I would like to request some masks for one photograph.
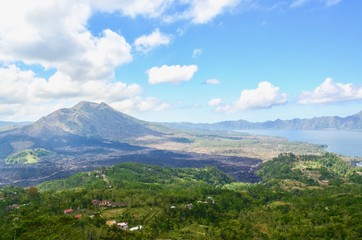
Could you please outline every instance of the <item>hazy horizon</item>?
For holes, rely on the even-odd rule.
[[[180,123],[184,122],[197,124],[200,123],[208,123],[213,124],[211,123],[216,123],[224,121],[232,121],[243,120],[256,123],[261,122],[272,121],[281,120],[286,121],[284,120],[303,119],[308,119],[322,117],[333,117],[335,116],[344,118],[358,113],[362,111],[361,111],[354,113],[354,114],[342,116],[340,115],[320,116],[313,116],[309,118],[305,117],[297,118],[298,117],[293,117],[286,119],[277,118],[275,119],[267,119],[263,121],[251,121],[247,119],[225,119],[220,121],[210,122],[204,121],[206,122],[202,122],[182,121],[171,121],[175,123]],[[0,122],[6,122],[25,123],[32,123],[38,120],[43,117],[45,117],[48,115],[52,114],[54,111],[53,112],[47,113],[45,115],[34,121],[4,121],[1,119],[0,118]],[[158,123],[159,122],[160,123],[165,122],[167,121],[152,121]],[[92,102],[90,103],[93,103],[100,104],[105,102],[98,102],[100,103]],[[130,115],[132,117],[136,117],[131,114],[127,114]],[[139,118],[141,120],[147,121],[147,120]],[[81,101],[84,102],[88,102],[90,101]],[[110,104],[105,103],[108,105]],[[59,110],[58,108],[56,111]],[[115,110],[119,111],[116,109],[115,109]]]

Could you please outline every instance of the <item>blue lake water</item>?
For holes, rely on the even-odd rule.
[[[242,132],[247,132],[251,134],[258,135],[275,136],[282,137],[286,138],[291,141],[296,141],[312,143],[317,144],[324,144],[328,145],[327,151],[336,153],[348,156],[355,156],[362,157],[362,131],[352,131],[330,130],[246,130]]]

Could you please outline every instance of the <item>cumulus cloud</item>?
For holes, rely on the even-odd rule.
[[[197,23],[205,23],[225,10],[237,4],[237,0],[225,0],[217,1],[205,0],[201,1],[187,0],[180,2],[169,0],[157,0],[153,1],[143,0],[126,1],[106,0],[102,1],[88,0],[73,1],[67,0],[58,1],[54,0],[43,0],[32,2],[21,0],[0,1],[0,61],[9,63],[22,62],[29,65],[38,64],[47,69],[53,68],[61,73],[79,81],[109,79],[113,79],[115,68],[132,61],[131,46],[123,36],[109,29],[104,29],[102,34],[94,36],[88,28],[87,23],[93,13],[98,11],[112,13],[117,12],[125,16],[134,17],[141,16],[149,18],[162,18],[169,14],[178,16],[178,13],[172,11],[182,5],[189,16],[186,20],[191,20]],[[136,51],[147,52],[156,47],[170,43],[170,37],[156,30],[149,35],[145,35],[135,40],[134,44]]]
[[[80,100],[101,101],[111,103],[129,100],[134,103],[127,109],[136,109],[140,111],[165,109],[165,104],[153,97],[141,97],[142,88],[137,84],[127,84],[117,81],[114,73],[116,68],[132,61],[131,46],[122,35],[109,29],[105,29],[99,34],[95,35],[89,30],[88,21],[94,12],[120,13],[125,16],[134,17],[141,16],[149,18],[161,17],[165,10],[173,3],[169,0],[158,0],[152,1],[144,0],[124,1],[106,0],[102,1],[88,0],[73,1],[67,0],[58,1],[54,0],[41,0],[34,2],[22,0],[15,0],[11,1],[0,1],[0,64],[0,77],[2,85],[0,92],[0,115],[13,112],[9,110],[16,108],[16,112],[7,117],[20,117],[33,120],[37,117],[61,107],[71,106]],[[16,65],[31,69],[33,65],[41,66],[46,70],[50,69],[55,74],[46,78],[38,77],[34,71],[21,69]],[[162,44],[166,41],[163,34],[156,29],[154,36],[159,36]],[[144,49],[155,47],[153,43],[142,42]]]
[[[157,27],[151,34],[147,35],[143,35],[138,38],[134,41],[135,50],[139,52],[146,53],[147,53],[160,46],[164,45],[168,45],[171,41],[171,37],[168,35],[160,32],[160,31]]]
[[[209,79],[205,81],[204,84],[211,85],[217,85],[221,83],[219,79]]]
[[[325,103],[340,102],[349,101],[362,100],[362,85],[357,85],[349,83],[345,84],[341,83],[335,83],[331,78],[327,78],[322,84],[317,87],[312,91],[304,91],[301,95],[299,101],[300,104],[318,104]]]
[[[256,109],[269,108],[273,106],[286,104],[287,100],[287,96],[285,93],[281,93],[279,87],[274,86],[269,82],[265,81],[259,83],[257,89],[245,90],[241,91],[239,100],[234,103],[234,108],[237,110],[243,110]]]
[[[214,106],[217,106],[215,110],[221,112],[233,112],[250,110],[259,109],[271,108],[271,107],[279,105],[283,105],[287,103],[287,96],[285,93],[281,93],[279,87],[274,86],[269,82],[265,81],[259,83],[256,89],[245,90],[241,91],[240,98],[232,104],[228,104],[224,105],[220,104]]]
[[[148,81],[150,84],[167,83],[178,83],[191,80],[196,72],[197,72],[198,68],[196,65],[182,65],[184,66],[178,65],[164,65],[160,67],[153,67],[148,70],[147,71],[148,77]]]
[[[192,57],[195,58],[199,57],[202,53],[203,52],[202,49],[198,48],[197,48],[193,50]]]
[[[214,98],[212,99],[208,102],[208,106],[212,107],[219,106],[222,104],[222,99],[218,98]]]
[[[81,80],[112,78],[114,69],[119,66],[132,60],[131,47],[122,36],[108,29],[104,30],[101,36],[93,36],[87,28],[87,22],[91,15],[91,6],[85,1],[77,3],[69,1],[39,1],[32,3],[20,0],[16,0],[9,2],[0,1],[0,61],[7,62],[16,62],[20,61],[29,64],[39,64],[45,68],[54,68],[74,79]]]
[[[29,93],[28,95],[30,85],[34,82],[39,80],[35,76],[34,72],[30,71],[22,71],[15,66],[16,65],[12,65],[7,68],[0,68],[0,77],[2,85],[0,89],[0,102],[4,104],[5,103],[11,104],[16,103],[20,103],[25,102],[29,100]]]
[[[301,7],[311,2],[320,2],[326,6],[327,7],[333,6],[338,4],[343,0],[295,0],[291,3],[290,7],[292,8],[296,8]]]
[[[75,81],[68,76],[58,72],[48,79],[37,77],[33,71],[29,70],[22,70],[18,67],[14,65],[0,68],[0,78],[2,82],[2,86],[0,89],[0,116],[5,116],[10,120],[28,119],[35,120],[45,114],[62,107],[71,106],[81,100],[86,100],[98,102],[106,102],[112,104],[123,103],[123,106],[128,103],[127,107],[121,107],[117,110],[122,110],[126,109],[128,112],[137,111],[160,111],[168,108],[169,104],[165,103],[154,97],[141,97],[142,89],[138,84],[126,84],[119,81],[110,82],[106,80],[83,81]],[[16,112],[11,110],[16,108]]]

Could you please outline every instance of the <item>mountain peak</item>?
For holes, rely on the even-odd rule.
[[[54,112],[32,124],[26,130],[29,135],[36,136],[46,135],[51,136],[72,134],[74,135],[99,138],[117,141],[128,138],[135,138],[146,135],[159,135],[159,133],[150,129],[145,122],[142,121],[122,113],[114,109],[105,103],[98,103],[83,101],[70,108],[64,108]]]
[[[88,110],[93,109],[108,108],[114,110],[113,108],[112,108],[107,104],[103,102],[99,103],[90,102],[86,101],[82,101],[72,107],[73,110]]]

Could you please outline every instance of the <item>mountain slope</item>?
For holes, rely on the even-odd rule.
[[[344,118],[336,116],[318,117],[313,118],[309,119],[302,119],[282,120],[278,119],[274,121],[259,122],[255,123],[243,120],[231,121],[225,121],[211,124],[203,123],[193,124],[195,123],[163,123],[164,126],[185,129],[200,129],[221,130],[225,130],[229,131],[236,130],[259,129],[285,129],[308,130],[317,130],[330,129],[347,130],[351,130],[362,129],[362,111],[358,113]]]
[[[115,110],[103,102],[99,104],[88,102],[80,102],[72,108],[65,109],[61,109],[47,116],[42,118],[33,124],[20,130],[30,136],[36,137],[47,136],[63,136],[69,134],[81,136],[99,138],[111,140],[121,140],[125,138],[142,136],[147,135],[157,135],[161,134],[145,126],[146,123]]]
[[[0,133],[0,158],[4,159],[9,155],[15,152],[33,148],[43,148],[51,151],[60,152],[67,152],[71,149],[79,154],[91,146],[96,147],[102,147],[107,141],[111,145],[106,148],[113,148],[110,142],[129,143],[139,137],[148,135],[159,136],[163,133],[151,129],[154,125],[142,121],[117,111],[104,103],[81,102],[71,108],[66,108],[58,110],[42,118],[30,125],[19,128],[6,131]],[[125,149],[133,147],[124,145]]]

